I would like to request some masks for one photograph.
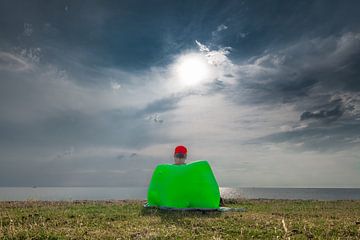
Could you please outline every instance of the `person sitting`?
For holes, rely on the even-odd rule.
[[[174,151],[174,165],[181,165],[186,164],[185,161],[187,157],[187,148],[184,146],[180,145],[176,147]],[[220,201],[219,206],[221,207],[225,206],[225,205],[224,201],[222,197],[220,197]]]

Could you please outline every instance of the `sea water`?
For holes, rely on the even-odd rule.
[[[146,200],[147,188],[143,187],[132,187],[128,188],[120,187],[0,187],[0,201],[6,201],[41,200],[58,201],[87,200],[116,200],[133,199]],[[308,200],[312,199],[317,200],[360,200],[360,188],[232,188],[223,187],[219,189],[223,198],[265,199],[295,199]]]

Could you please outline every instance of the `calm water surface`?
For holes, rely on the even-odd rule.
[[[120,188],[112,187],[110,188],[100,187],[39,187],[35,188],[9,187],[0,187],[0,201],[23,200],[106,200],[140,199],[146,199],[147,192],[147,188]],[[277,188],[220,188],[221,196],[224,198],[234,198],[257,199],[261,198],[270,199],[300,199],[307,200],[311,199],[320,200],[360,200],[360,188]]]

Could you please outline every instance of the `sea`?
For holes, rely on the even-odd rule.
[[[0,187],[0,201],[18,201],[35,200],[58,201],[91,200],[125,200],[127,199],[146,200],[147,196],[147,188],[143,187],[132,187],[128,188],[122,187]],[[221,197],[225,199],[231,198],[254,199],[270,199],[313,200],[360,200],[360,188],[239,188],[221,187],[220,190]]]

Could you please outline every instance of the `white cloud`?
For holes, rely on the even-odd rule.
[[[231,48],[232,47],[226,47],[220,48],[217,50],[211,50],[205,45],[196,40],[196,44],[198,45],[199,49],[199,51],[203,53],[207,58],[209,63],[215,66],[230,65],[232,65],[231,61],[228,59],[227,55],[230,54]]]
[[[33,70],[40,61],[41,52],[41,48],[17,48],[16,47],[15,52],[10,52],[0,51],[0,71],[20,72],[25,71]]]
[[[228,29],[228,27],[226,25],[222,24],[218,26],[217,29],[218,32]]]
[[[31,48],[25,49],[25,48],[20,50],[20,56],[24,59],[25,59],[29,62],[34,63],[38,63],[40,62],[41,52],[41,48]]]
[[[207,46],[199,42],[200,41],[195,40],[195,41],[199,48],[200,52],[209,52],[210,50]]]
[[[115,91],[117,91],[121,89],[121,85],[117,82],[116,81],[112,81],[111,84],[111,88]]]
[[[28,37],[30,37],[33,33],[33,25],[30,23],[24,23],[24,30],[23,34]]]
[[[213,74],[215,79],[217,79],[225,82],[228,84],[233,84],[235,79],[223,77],[226,76],[232,75],[234,74],[235,66],[232,62],[228,57],[230,53],[231,49],[231,47],[223,47],[216,50],[210,50],[210,48],[196,40],[197,41],[195,41],[198,47],[200,52],[205,56],[209,64],[213,66],[216,70]]]
[[[222,32],[228,29],[228,28],[229,27],[224,24],[220,24],[216,29],[216,30],[212,32],[212,36],[214,40],[215,39],[219,37],[220,37],[221,33]]]
[[[7,71],[12,71],[16,72],[19,71],[23,71],[27,70],[31,68],[31,64],[22,58],[11,53],[5,52],[0,52],[0,70]]]

